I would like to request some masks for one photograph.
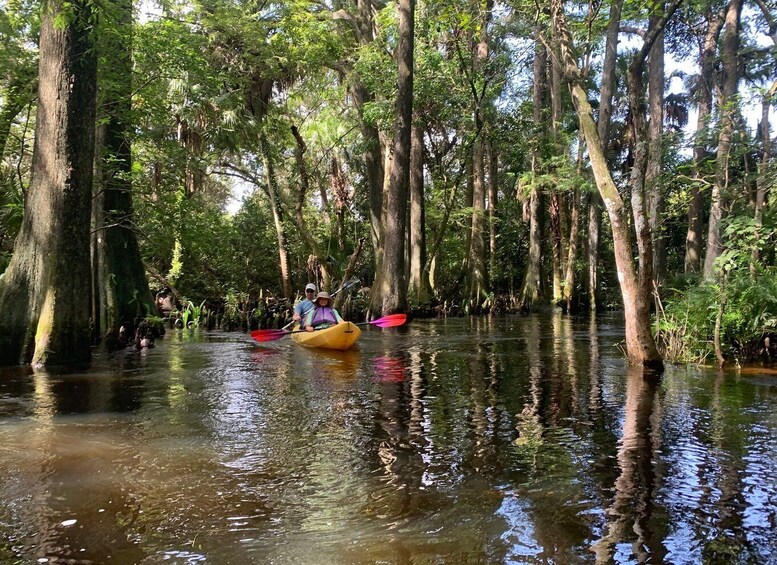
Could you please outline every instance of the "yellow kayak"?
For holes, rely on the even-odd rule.
[[[351,347],[359,338],[361,334],[359,327],[350,322],[343,322],[324,329],[308,332],[293,333],[291,336],[295,343],[308,347],[341,350],[345,350]]]

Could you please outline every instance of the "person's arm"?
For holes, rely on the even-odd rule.
[[[300,302],[294,306],[294,309],[292,319],[293,321],[298,322],[301,320],[302,316],[302,308],[303,304],[304,303]]]
[[[315,307],[309,311],[305,317],[304,323],[305,329],[309,332],[310,332],[314,331],[314,327],[312,325],[313,316],[315,311]]]

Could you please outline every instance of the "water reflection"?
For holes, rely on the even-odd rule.
[[[0,561],[136,562],[299,563],[521,562],[768,561],[775,552],[777,429],[777,387],[759,376],[672,370],[658,383],[625,368],[616,345],[622,334],[617,318],[594,321],[543,316],[415,321],[406,328],[365,331],[358,349],[339,353],[308,350],[284,341],[257,346],[241,335],[173,332],[145,355],[133,353],[99,357],[90,371],[70,374],[35,373],[17,369],[0,371]]]
[[[652,558],[662,562],[666,554],[660,543],[655,543],[662,538],[652,531],[654,503],[656,486],[655,454],[660,443],[660,404],[657,400],[658,383],[656,379],[644,376],[640,368],[628,368],[627,373],[625,414],[622,435],[619,445],[617,459],[619,473],[614,485],[614,497],[605,512],[606,520],[603,537],[593,546],[597,562],[609,562],[614,559],[619,562],[634,560],[644,562]]]

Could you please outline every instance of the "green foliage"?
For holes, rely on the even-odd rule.
[[[180,314],[180,318],[183,328],[191,328],[195,329],[199,328],[201,322],[204,315],[206,315],[207,311],[204,307],[205,301],[203,300],[199,306],[194,304],[192,301],[188,301],[186,308],[183,309]]]
[[[716,319],[719,308],[723,307],[721,322],[721,345],[725,356],[746,360],[754,360],[760,355],[764,336],[777,333],[777,267],[760,270],[754,277],[747,269],[730,271],[724,283],[706,283],[678,291],[669,299],[665,314],[659,318],[659,341],[663,344],[667,359],[674,362],[697,362],[702,363],[714,354],[713,339]]]
[[[239,329],[247,329],[247,325],[249,296],[245,293],[241,293],[230,289],[227,293],[224,302],[224,307],[221,320],[221,327],[227,331]]]
[[[10,260],[13,243],[21,227],[24,207],[22,192],[18,185],[16,177],[10,169],[5,168],[0,165],[0,274],[4,272]]]

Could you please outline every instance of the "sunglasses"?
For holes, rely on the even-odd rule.
[[[308,289],[304,292],[309,293],[313,293],[316,291],[309,289]]]

